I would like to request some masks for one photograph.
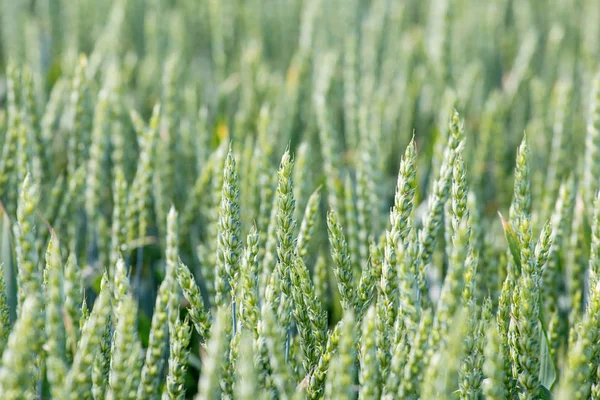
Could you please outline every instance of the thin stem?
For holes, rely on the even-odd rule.
[[[236,309],[236,302],[235,295],[232,295],[232,316],[233,332],[233,336],[235,336],[237,332],[237,328]]]

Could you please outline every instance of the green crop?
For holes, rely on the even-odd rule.
[[[76,0],[0,0],[0,399],[386,399],[600,399],[600,28],[600,3],[596,0]]]

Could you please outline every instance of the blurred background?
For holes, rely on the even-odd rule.
[[[25,136],[31,141],[23,148],[42,163],[31,167],[42,188],[43,219],[58,232],[62,245],[77,252],[92,298],[102,272],[110,263],[110,228],[115,206],[114,165],[121,167],[128,185],[135,179],[144,145],[143,132],[156,104],[161,103],[158,140],[150,171],[152,186],[147,194],[148,222],[122,250],[132,268],[141,307],[140,328],[145,341],[156,288],[164,271],[166,214],[172,203],[180,213],[180,256],[200,276],[215,265],[216,223],[224,149],[231,143],[238,159],[242,196],[243,235],[256,223],[264,240],[269,224],[267,200],[272,198],[276,166],[288,146],[295,157],[294,185],[298,221],[311,194],[320,184],[324,188],[321,209],[337,208],[347,231],[355,230],[365,198],[369,205],[368,233],[376,239],[384,230],[393,199],[401,154],[414,135],[418,151],[416,226],[427,208],[427,198],[442,161],[451,113],[456,108],[465,124],[465,158],[481,228],[478,234],[482,251],[487,252],[481,270],[498,268],[497,279],[482,283],[480,290],[496,299],[504,273],[498,266],[506,248],[497,211],[507,214],[512,196],[514,161],[517,147],[525,133],[531,148],[534,237],[553,212],[561,183],[589,210],[599,183],[589,180],[593,147],[597,142],[600,117],[592,89],[599,65],[600,2],[594,0],[125,0],[0,0],[0,145],[5,173],[15,154],[11,138],[10,81],[17,87],[13,103],[28,110],[32,123]],[[9,175],[0,191],[4,214],[1,255],[5,265],[15,265],[9,227],[15,215],[19,175]],[[586,221],[574,228],[574,239],[566,246],[567,265],[585,264],[587,246],[577,246],[590,238]],[[309,265],[310,269],[328,249],[323,212]],[[446,261],[442,244],[434,257],[433,282],[442,280]],[[339,308],[332,300],[332,320],[339,319]]]

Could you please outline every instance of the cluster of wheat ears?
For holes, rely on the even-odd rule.
[[[0,399],[412,399],[600,399],[600,45],[600,2],[594,0],[81,0],[0,0]]]

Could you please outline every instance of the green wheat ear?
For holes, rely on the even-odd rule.
[[[229,346],[226,333],[227,327],[231,325],[231,315],[228,307],[222,307],[217,310],[215,322],[212,327],[210,335],[211,338],[207,346],[207,353],[206,358],[203,364],[204,366],[199,382],[198,392],[200,397],[206,399],[216,399],[220,398],[220,384],[223,362],[223,354],[225,354]]]
[[[25,394],[32,395],[31,390],[31,383],[35,373],[34,366],[34,362],[38,349],[30,347],[31,345],[39,341],[39,333],[36,328],[40,326],[41,308],[41,302],[39,298],[35,296],[29,296],[21,305],[20,315],[9,336],[7,345],[2,357],[2,366],[0,369],[0,389],[7,399],[18,399]]]
[[[219,215],[218,226],[219,233],[218,238],[217,258],[218,262],[217,267],[216,306],[222,306],[226,304],[225,297],[225,289],[229,287],[234,309],[235,309],[237,289],[239,284],[239,262],[241,254],[242,239],[241,237],[240,202],[240,193],[236,163],[233,153],[230,147],[225,160],[225,165],[223,173],[223,183]],[[234,321],[237,316],[233,315]]]
[[[305,262],[310,250],[311,241],[315,232],[316,225],[319,217],[319,208],[321,197],[321,188],[319,187],[311,194],[307,202],[303,217],[300,226],[296,246],[296,252]]]
[[[136,327],[137,305],[131,294],[125,293],[117,302],[115,308],[116,321],[113,342],[109,381],[113,398],[130,398],[135,395],[138,389],[138,385],[140,381],[141,361],[140,345]]]
[[[103,339],[105,327],[112,311],[110,286],[108,282],[108,277],[104,275],[102,281],[102,285],[100,293],[94,304],[89,318],[83,328],[80,339],[73,359],[73,363],[67,375],[64,386],[64,391],[68,398],[75,399],[90,392],[92,385],[92,377],[90,371],[95,356],[100,349],[101,343]]]
[[[330,210],[327,216],[327,222],[329,234],[329,239],[331,250],[331,255],[334,263],[333,272],[336,278],[338,287],[341,297],[342,308],[346,311],[352,311],[354,307],[356,293],[354,292],[353,273],[345,237],[337,214],[334,210]]]
[[[36,247],[37,240],[36,235],[36,229],[37,221],[35,215],[40,200],[39,195],[39,188],[32,180],[31,175],[27,174],[21,187],[17,212],[17,223],[14,228],[15,242],[18,270],[19,304],[21,304],[29,294],[38,293],[40,292],[42,281],[41,271],[38,266],[39,256],[38,250]]]
[[[600,399],[600,69],[598,64],[599,1],[496,1],[280,0],[275,2],[226,0],[130,2],[126,1],[0,1],[0,399],[128,400],[205,399],[355,400]]]
[[[244,329],[252,333],[255,339],[257,336],[257,324],[259,316],[259,263],[258,259],[259,247],[259,236],[255,226],[252,226],[246,240],[247,244],[244,253],[244,257],[241,274],[241,294],[240,319],[241,324]]]
[[[353,398],[355,390],[354,383],[353,385],[357,353],[355,343],[356,331],[354,315],[352,311],[346,311],[342,320],[341,333],[337,351],[332,359],[325,388],[325,398]]]
[[[151,397],[157,392],[160,381],[159,374],[164,363],[163,357],[166,352],[168,341],[167,342],[170,298],[177,295],[173,293],[172,276],[172,272],[169,272],[159,287],[151,323],[148,346],[146,350],[144,365],[141,374],[141,381],[137,390],[137,397]]]
[[[186,391],[185,383],[185,379],[188,366],[189,351],[188,346],[190,342],[192,330],[188,320],[183,320],[177,319],[174,324],[169,321],[169,325],[170,345],[169,350],[168,373],[166,380],[167,392],[169,399],[174,400],[184,399]]]
[[[52,368],[47,371],[48,380],[52,387],[53,396],[56,397],[60,395],[65,376],[67,372],[66,357],[66,332],[62,316],[63,294],[63,288],[61,284],[63,279],[59,244],[57,239],[54,235],[50,240],[46,254],[46,266],[44,271],[46,283],[46,290],[45,295],[47,302],[45,307],[46,317],[46,341],[45,345],[48,358],[47,363],[51,364]]]
[[[374,306],[371,306],[364,317],[362,324],[362,336],[360,354],[360,371],[359,380],[361,385],[361,389],[359,394],[359,398],[364,399],[374,399],[379,397],[380,386],[379,369],[377,356],[377,352],[375,336],[376,332],[376,311]]]
[[[484,375],[487,379],[483,383],[483,392],[486,397],[492,399],[506,399],[506,389],[504,383],[505,379],[504,372],[504,354],[501,350],[502,344],[498,328],[495,322],[491,321],[487,329],[486,336],[487,343],[484,350],[485,358],[483,369]]]

